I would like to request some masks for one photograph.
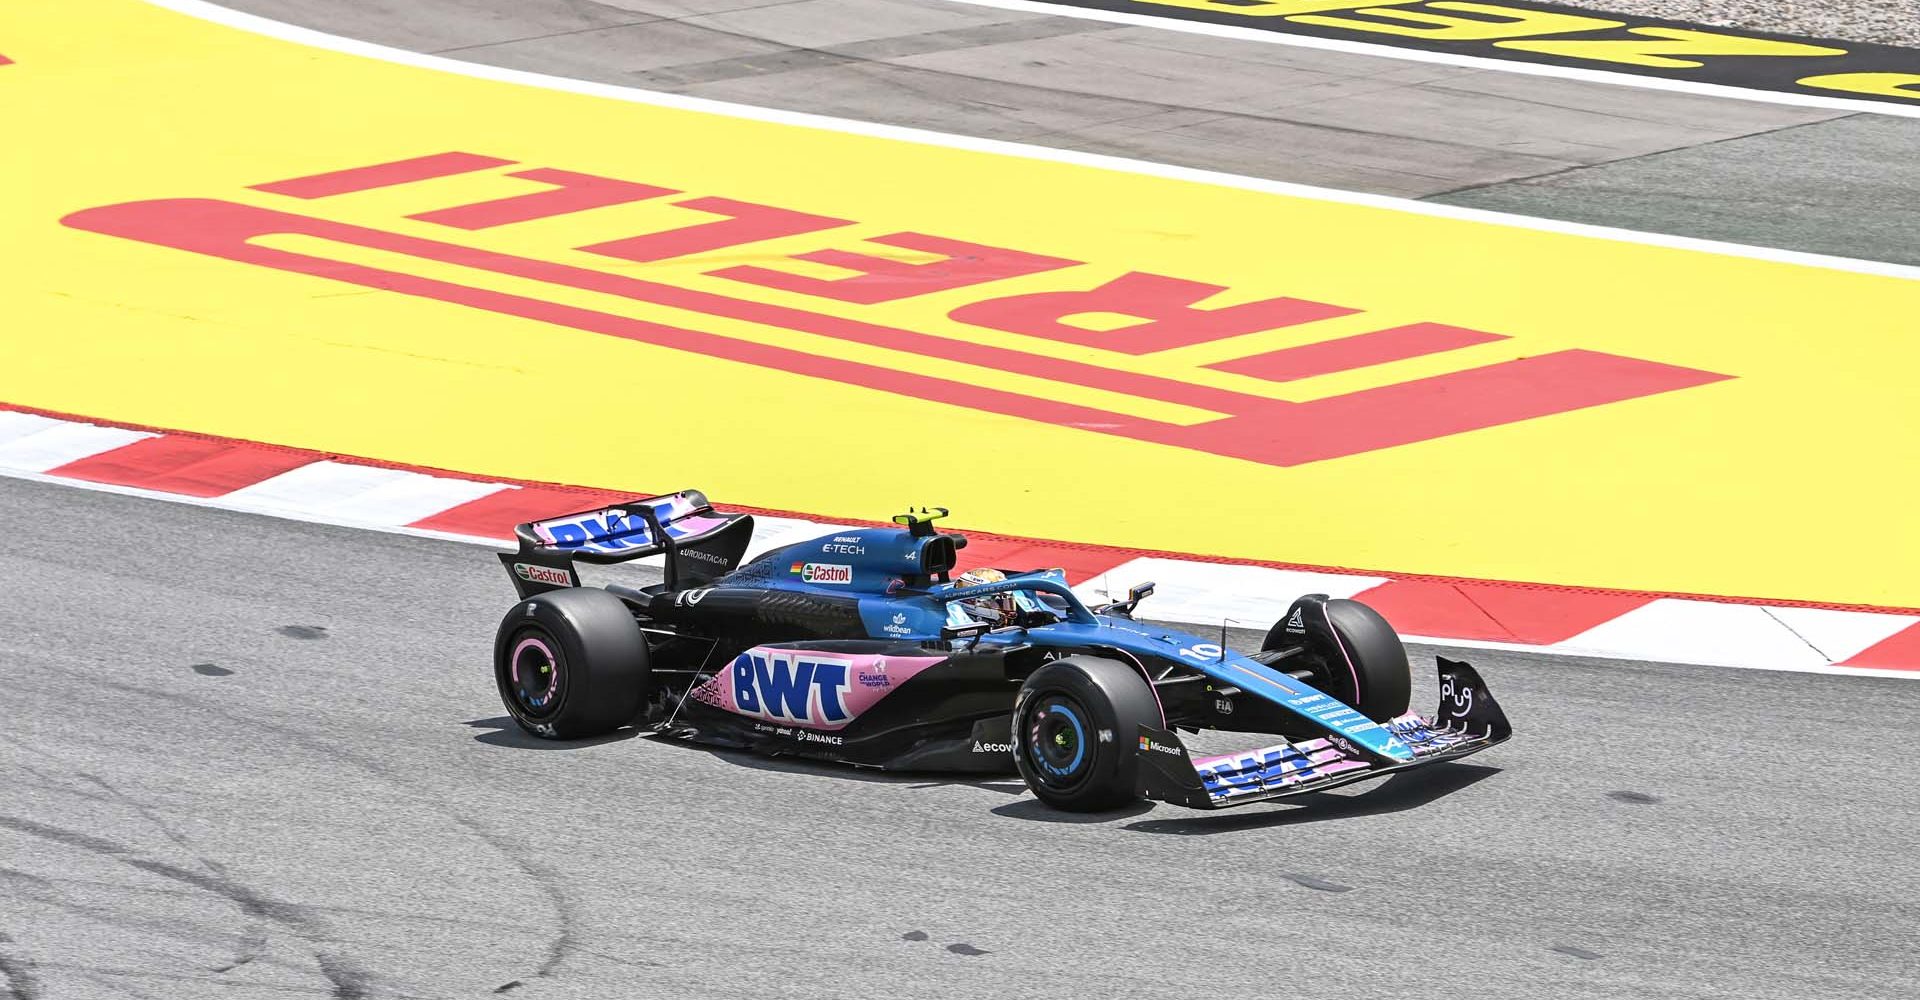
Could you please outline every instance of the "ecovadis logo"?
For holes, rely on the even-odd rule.
[[[857,237],[836,232],[859,223],[785,207],[680,191],[631,180],[545,167],[505,171],[514,161],[463,152],[448,152],[253,185],[245,200],[175,198],[113,204],[79,211],[61,220],[69,227],[230,260],[494,312],[929,401],[1275,466],[1293,466],[1377,451],[1718,382],[1728,375],[1587,349],[1547,350],[1484,364],[1463,359],[1455,370],[1301,401],[1279,397],[1287,382],[1452,353],[1511,339],[1510,335],[1432,321],[1384,320],[1367,332],[1351,333],[1361,307],[1130,269],[1112,278],[1110,266],[913,231]],[[406,219],[446,229],[438,240],[290,211],[340,195],[493,171],[531,190],[502,198],[413,212]],[[595,208],[658,199],[685,214],[685,225],[566,248],[529,247],[510,253],[497,235],[486,249],[456,241],[464,234]],[[741,323],[803,335],[780,346],[573,305],[583,291],[711,317],[723,331]],[[824,264],[847,274],[833,278],[779,268],[779,256],[704,270],[700,286],[631,266],[691,257],[760,259],[741,245],[815,238],[820,248],[789,255],[802,266]],[[861,310],[936,295],[927,318],[983,332],[978,340],[924,333]],[[1343,317],[1342,335],[1234,356],[1234,338]],[[971,365],[1017,375],[1019,388],[991,388],[942,373]],[[886,367],[867,354],[833,349],[832,342],[914,355],[927,363]],[[362,259],[372,250],[391,263],[381,268],[308,250],[328,243]],[[462,282],[495,280],[513,293],[427,276],[452,268],[464,271]],[[1120,316],[1132,322],[1095,330],[1079,324],[1086,315]],[[809,564],[840,573],[808,582],[848,583],[845,566]],[[604,258],[620,271],[580,266],[581,253]],[[1188,348],[1209,346],[1212,353],[1196,361]],[[1398,318],[1406,303],[1383,302]],[[1021,278],[1018,294],[1000,283]]]

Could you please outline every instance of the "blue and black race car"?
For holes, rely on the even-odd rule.
[[[580,739],[630,725],[702,743],[898,770],[1020,774],[1037,798],[1061,810],[1092,811],[1117,808],[1142,797],[1210,809],[1309,792],[1478,752],[1510,738],[1510,725],[1479,676],[1469,665],[1439,658],[1440,706],[1430,718],[1409,713],[1410,675],[1405,649],[1384,618],[1360,603],[1311,594],[1297,599],[1252,655],[1133,617],[1153,585],[1136,586],[1125,600],[1088,608],[1057,570],[955,572],[965,536],[935,530],[940,508],[896,516],[895,527],[851,529],[778,548],[743,563],[754,526],[751,514],[718,512],[695,490],[519,525],[519,552],[500,555],[522,597],[498,627],[494,668],[500,696],[519,726],[546,739]],[[616,562],[664,555],[665,582],[644,588],[580,586],[577,564]],[[1272,734],[1279,742],[1243,752],[1195,756],[1178,735],[1201,730]]]

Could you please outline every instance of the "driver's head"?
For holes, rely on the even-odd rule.
[[[1006,623],[1013,622],[1017,608],[1013,593],[1009,591],[960,602],[961,606],[979,620]],[[1003,572],[989,568],[982,568],[963,573],[955,582],[962,588],[1004,582],[1007,578]]]

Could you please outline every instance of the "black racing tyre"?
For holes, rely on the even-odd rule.
[[[1408,711],[1411,694],[1411,672],[1405,649],[1394,629],[1377,611],[1358,601],[1334,598],[1318,605],[1324,609],[1324,622],[1310,622],[1312,635],[1332,635],[1331,647],[1320,651],[1324,667],[1317,667],[1311,682],[1376,722],[1384,722]],[[1262,648],[1280,648],[1298,640],[1284,633],[1285,619],[1271,629]],[[1294,605],[1310,616],[1320,613],[1309,598]]]
[[[1045,804],[1069,812],[1094,812],[1119,808],[1136,800],[1137,744],[1139,726],[1164,727],[1159,703],[1146,679],[1132,666],[1118,661],[1089,657],[1070,657],[1044,665],[1025,681],[1016,699],[1012,723],[1013,750],[1017,768],[1029,789]]]
[[[505,615],[497,632],[494,659],[496,681],[501,699],[514,720],[528,732],[547,739],[580,739],[609,732],[636,717],[648,693],[650,674],[646,640],[622,599],[600,589],[576,588],[542,593],[518,604]]]

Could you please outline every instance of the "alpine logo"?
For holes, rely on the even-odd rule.
[[[850,715],[846,707],[851,661],[827,657],[820,654],[777,650],[752,650],[737,657],[732,667],[733,708],[740,714],[780,722],[835,728],[849,721]]]
[[[802,582],[813,584],[838,585],[849,585],[853,582],[851,565],[797,562],[792,565],[790,572],[799,575]]]
[[[530,582],[554,586],[571,587],[574,583],[571,573],[566,569],[549,567],[523,563],[516,563],[513,567],[515,573],[522,579]]]
[[[1284,624],[1284,629],[1289,632],[1304,633],[1305,629],[1301,608],[1296,607]]]

